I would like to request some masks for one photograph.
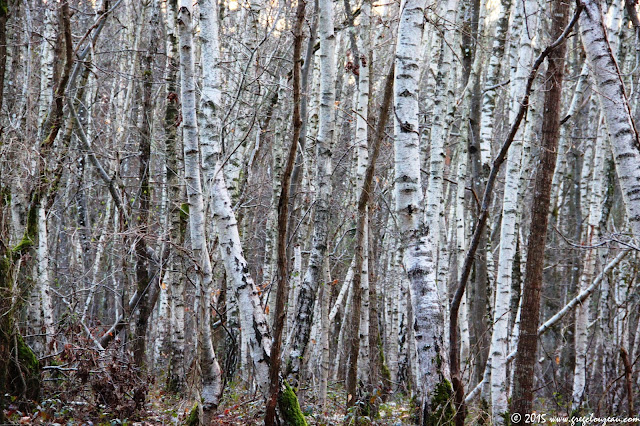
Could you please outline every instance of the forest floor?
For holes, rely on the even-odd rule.
[[[255,394],[238,388],[231,387],[226,393],[220,407],[214,417],[213,425],[264,425],[264,404],[261,398]],[[301,404],[301,408],[309,425],[343,425],[345,418],[345,400],[344,391],[341,386],[335,385],[328,390],[326,409],[322,410],[319,400],[315,395],[306,394]],[[370,424],[389,426],[412,424],[411,417],[411,408],[408,400],[398,397],[379,403],[379,415]],[[168,407],[165,400],[151,397],[152,412],[165,414],[161,416],[154,416],[144,419],[149,424],[183,424],[192,407],[187,401],[177,401],[177,405]]]
[[[151,386],[143,408],[137,410],[128,418],[121,418],[113,414],[113,407],[95,404],[91,397],[83,398],[84,392],[77,395],[74,401],[66,401],[62,398],[44,398],[34,409],[22,411],[12,404],[5,413],[10,424],[41,424],[66,426],[83,425],[128,425],[133,426],[166,425],[184,425],[193,407],[193,400],[182,399],[178,396],[166,393],[157,386]],[[220,407],[214,416],[212,425],[263,425],[264,407],[262,399],[255,394],[231,385],[226,391]],[[345,400],[344,391],[339,385],[334,385],[329,388],[326,407],[323,411],[315,395],[307,394],[301,406],[309,425],[343,425],[345,420]],[[411,424],[412,410],[408,399],[398,396],[378,403],[379,415],[370,424],[391,426]]]

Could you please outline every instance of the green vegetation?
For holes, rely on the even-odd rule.
[[[437,385],[431,396],[431,404],[430,402],[431,411],[429,417],[424,424],[431,425],[446,425],[453,424],[453,420],[455,415],[455,410],[453,406],[453,389],[451,384],[447,379],[443,378]]]
[[[195,426],[199,425],[199,405],[197,401],[193,406],[189,414],[189,415],[185,421],[185,426]]]
[[[283,417],[286,424],[292,426],[307,426],[307,421],[300,407],[298,399],[292,387],[285,381],[284,384],[284,389],[280,394],[278,404]]]

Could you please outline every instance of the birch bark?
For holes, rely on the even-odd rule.
[[[453,111],[455,79],[455,68],[451,69],[454,53],[452,46],[456,44],[453,40],[445,36],[456,33],[452,31],[445,31],[439,42],[442,48],[441,59],[436,78],[433,114],[433,120],[430,133],[430,140],[429,177],[426,195],[425,222],[428,232],[428,243],[432,248],[432,256],[426,258],[429,275],[426,279],[435,283],[438,291],[438,298],[442,306],[443,324],[447,321],[449,301],[446,281],[438,278],[438,269],[447,269],[445,265],[439,265],[438,258],[446,249],[445,245],[444,230],[441,225],[444,218],[444,187],[443,183],[445,156],[445,144],[453,117]],[[458,0],[448,0],[444,7],[445,11],[444,16],[445,22],[451,23],[455,22]],[[446,346],[448,339],[445,335],[443,342]]]
[[[330,329],[329,312],[329,307],[331,296],[331,280],[329,260],[328,257],[325,257],[323,271],[324,283],[321,290],[321,343],[321,368],[320,391],[320,399],[323,412],[327,403],[327,392],[330,364],[330,357],[329,334]]]
[[[359,67],[356,127],[355,141],[357,153],[356,194],[361,192],[364,182],[366,169],[369,161],[368,118],[368,110],[370,86],[369,78],[370,70],[369,64],[371,39],[370,28],[370,20],[371,4],[370,0],[365,0],[360,9],[360,22],[359,26],[360,32],[358,40],[358,50],[359,58],[354,58],[355,61],[359,61]],[[368,264],[369,262],[368,225],[364,229],[362,253],[363,257],[360,282],[362,298],[360,321],[360,351],[358,367],[358,378],[364,382],[368,381],[369,373],[368,368],[370,356],[369,349],[369,313],[370,307],[369,274]],[[369,209],[367,205],[364,221],[368,223],[369,217]]]
[[[496,24],[491,53],[487,69],[487,74],[485,80],[485,89],[482,98],[482,106],[480,124],[480,139],[479,143],[480,147],[481,163],[482,168],[485,172],[489,170],[491,159],[491,149],[494,127],[494,117],[498,87],[499,80],[501,72],[501,66],[505,49],[507,31],[509,28],[509,18],[512,6],[512,0],[502,0],[499,5],[498,16]],[[527,31],[525,31],[522,37],[526,37]],[[532,60],[530,59],[524,63],[528,64]],[[533,2],[529,1],[527,5]]]
[[[604,159],[605,143],[604,133],[600,127],[597,137],[593,162],[593,167],[586,167],[582,169],[592,171],[591,176],[582,182],[590,182],[589,205],[589,211],[587,219],[587,228],[584,234],[583,245],[591,246],[600,233],[599,227],[602,215],[603,189],[603,182],[605,174],[605,163]],[[589,303],[588,298],[585,302],[576,307],[575,322],[575,359],[572,400],[572,411],[578,409],[582,403],[586,382],[586,374],[589,313]],[[597,255],[596,249],[587,249],[583,261],[583,268],[579,284],[579,293],[583,292],[591,283],[595,274]],[[605,125],[600,118],[601,126]]]
[[[165,171],[169,203],[169,234],[170,242],[177,246],[182,246],[184,242],[184,224],[180,216],[184,214],[182,203],[185,197],[184,190],[179,183],[184,172],[182,161],[183,152],[178,132],[179,101],[177,93],[177,71],[179,67],[179,58],[178,37],[176,25],[177,13],[177,0],[168,0],[167,7],[166,25],[167,39],[167,101],[164,118],[166,159]],[[171,357],[168,375],[169,388],[181,390],[185,383],[185,363],[184,359],[185,343],[185,284],[176,271],[180,263],[180,255],[175,255],[170,258],[166,283],[170,288],[171,310]]]
[[[443,346],[444,318],[435,283],[427,278],[434,273],[432,259],[435,255],[435,248],[429,241],[429,231],[424,221],[424,211],[420,172],[420,145],[418,129],[418,81],[420,69],[418,56],[423,32],[425,2],[421,0],[407,0],[402,2],[395,61],[394,105],[395,109],[395,162],[395,185],[396,209],[406,273],[409,277],[414,318],[415,341],[419,370],[419,380],[423,423],[437,422],[447,412],[448,396],[440,399],[437,395],[451,395],[451,386],[448,380],[448,369],[446,351]]]
[[[44,354],[56,353],[55,338],[55,331],[53,315],[53,306],[50,292],[49,269],[49,243],[47,221],[47,217],[45,209],[46,204],[46,197],[41,203],[38,209],[38,236],[37,259],[37,269],[39,280],[39,292],[41,312],[41,316],[45,333],[45,347]]]
[[[221,373],[211,341],[209,305],[209,296],[212,285],[212,268],[206,241],[204,207],[204,200],[200,175],[201,168],[198,141],[198,123],[196,117],[195,69],[194,48],[192,33],[192,6],[190,0],[181,0],[178,18],[180,49],[181,100],[182,106],[185,177],[187,185],[187,194],[189,209],[189,220],[192,250],[198,266],[198,278],[200,289],[204,294],[203,300],[205,313],[203,328],[203,345],[202,386],[203,409],[206,414],[217,407],[222,392]]]
[[[495,424],[503,424],[505,420],[503,415],[508,409],[507,365],[506,360],[509,350],[509,327],[513,264],[516,248],[520,207],[521,168],[523,141],[521,137],[516,136],[508,154],[502,209],[502,224],[500,230],[500,240],[494,311],[494,321],[491,344],[491,397],[492,419]],[[518,12],[525,15],[524,22],[525,30],[521,31],[518,46],[518,61],[513,84],[513,100],[509,112],[509,122],[514,122],[519,106],[519,101],[525,93],[527,76],[533,61],[532,37],[536,34],[539,13],[533,13],[539,8],[536,0],[528,0],[518,7],[525,9]]]
[[[54,58],[54,47],[56,43],[55,20],[56,22],[55,6],[55,2],[50,1],[44,3],[45,11],[44,31],[41,50],[40,87],[40,96],[38,108],[38,126],[42,126],[39,133],[39,139],[42,139],[45,132],[44,123],[53,98]]]
[[[630,226],[635,237],[640,236],[640,143],[637,130],[633,121],[630,107],[618,66],[609,43],[599,3],[592,0],[583,0],[584,10],[580,17],[581,38],[595,79],[601,105],[612,146],[615,164],[621,187],[624,202]]]

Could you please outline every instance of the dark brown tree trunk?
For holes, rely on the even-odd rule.
[[[632,371],[633,366],[630,361],[628,353],[622,345],[620,348],[620,353],[623,363],[625,375],[625,388],[627,396],[628,416],[633,417],[635,413],[634,406],[634,401]]]
[[[286,302],[288,298],[288,277],[287,234],[289,199],[289,193],[292,174],[296,157],[298,141],[301,133],[302,122],[300,110],[301,96],[301,73],[303,30],[306,4],[305,0],[299,0],[296,12],[296,19],[294,31],[293,68],[293,134],[285,167],[283,171],[281,191],[278,203],[278,219],[277,224],[278,228],[277,249],[277,283],[276,302],[274,318],[273,339],[270,356],[269,377],[270,384],[265,416],[265,425],[270,426],[275,424],[275,411],[282,386],[280,376],[282,335],[286,314]],[[285,414],[287,408],[280,410]]]
[[[373,151],[366,170],[362,189],[358,199],[358,213],[356,233],[355,263],[352,286],[353,293],[351,319],[352,326],[349,347],[350,356],[347,374],[347,407],[351,407],[356,403],[357,374],[360,337],[359,333],[361,301],[361,273],[363,265],[364,231],[367,225],[366,214],[368,204],[371,197],[372,184],[376,161],[378,157],[381,143],[385,136],[385,129],[393,96],[394,68],[392,64],[384,85],[384,93],[373,143]]]
[[[299,150],[297,151],[295,164],[292,173],[289,194],[289,207],[290,215],[287,226],[289,231],[288,241],[292,241],[295,234],[294,229],[300,215],[298,211],[295,207],[297,194],[301,183],[303,173],[304,163],[303,156],[306,144],[307,130],[308,103],[309,97],[308,91],[309,87],[309,76],[310,72],[313,67],[314,53],[315,53],[314,46],[317,35],[318,22],[319,20],[316,16],[311,27],[303,64],[301,70],[301,89],[300,112],[302,124],[299,138],[298,140]],[[318,5],[318,0],[315,0],[314,13],[317,17]]]
[[[0,3],[0,111],[2,110],[4,89],[4,81],[6,66],[7,40],[6,39],[6,26],[8,18],[9,13],[7,0],[1,0]]]
[[[138,227],[141,234],[137,236],[135,245],[136,253],[136,270],[137,292],[143,294],[140,302],[139,313],[136,319],[136,340],[134,344],[134,359],[138,367],[144,367],[146,355],[146,336],[148,325],[148,321],[156,301],[158,292],[147,290],[151,280],[151,270],[150,265],[152,261],[147,252],[147,244],[146,237],[148,233],[149,219],[149,212],[151,197],[151,188],[149,182],[150,175],[151,137],[153,129],[153,118],[154,108],[152,102],[153,75],[154,61],[157,49],[157,45],[158,12],[152,11],[149,26],[149,44],[147,54],[144,62],[142,95],[143,95],[142,127],[140,131],[139,182],[140,180],[139,193]]]
[[[561,43],[548,57],[548,66],[545,78],[545,90],[540,161],[535,181],[530,234],[528,244],[527,261],[523,293],[520,330],[515,362],[514,383],[514,392],[511,404],[511,412],[523,416],[532,411],[533,393],[533,378],[537,351],[539,315],[548,220],[552,180],[555,169],[559,131],[566,45]],[[555,0],[552,5],[552,25],[551,29],[552,37],[557,38],[562,34],[567,23],[569,4],[566,0]]]

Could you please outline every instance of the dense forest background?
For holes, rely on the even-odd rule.
[[[44,423],[76,421],[212,424],[518,424],[527,414],[637,417],[640,400],[640,302],[637,239],[640,233],[640,22],[636,0],[289,0],[0,0],[0,422]]]

